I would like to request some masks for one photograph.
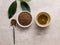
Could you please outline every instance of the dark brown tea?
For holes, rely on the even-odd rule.
[[[23,12],[19,14],[18,19],[19,23],[24,26],[26,26],[30,24],[32,20],[32,15],[31,17],[30,13],[26,12]]]

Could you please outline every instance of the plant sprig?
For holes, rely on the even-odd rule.
[[[16,0],[13,2],[12,3],[9,8],[8,11],[8,15],[9,19],[13,17],[16,12],[17,8],[17,4]],[[25,10],[30,12],[31,11],[29,5],[25,2],[29,2],[31,0],[20,0],[20,4],[23,11]]]

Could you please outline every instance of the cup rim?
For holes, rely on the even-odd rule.
[[[31,24],[29,24],[25,26],[20,24],[18,20],[19,14],[23,12],[26,12],[30,14],[32,18],[32,16],[31,13],[26,11],[23,11],[19,13],[17,17],[17,22],[19,26],[23,28],[27,28],[27,27],[31,26],[32,22],[32,19],[30,23]]]
[[[39,27],[48,27],[46,26],[50,25],[51,18],[49,14],[46,12],[42,12],[38,13],[35,17],[35,21],[36,23]],[[49,19],[49,20],[47,24],[43,25],[39,24],[38,19],[37,21],[37,16],[39,16],[39,14],[43,14],[44,13]]]

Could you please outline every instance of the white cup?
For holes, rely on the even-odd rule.
[[[40,27],[46,27],[50,24],[51,18],[49,14],[45,12],[43,12],[39,13],[39,14],[35,16],[35,20],[36,24]],[[38,20],[37,20],[40,15],[44,15],[43,14],[46,16],[47,16],[48,20],[46,24],[43,25],[38,22]]]
[[[19,15],[18,14],[17,21],[18,25],[23,28],[27,28],[27,27],[31,26],[32,23],[32,19],[30,23],[31,24],[29,24],[25,26],[20,24],[18,20]],[[33,16],[28,12],[26,13],[28,13],[32,16],[31,17]],[[24,12],[26,12],[25,10]],[[21,11],[21,13],[22,13],[22,12]],[[19,14],[20,14],[20,13],[19,12]]]

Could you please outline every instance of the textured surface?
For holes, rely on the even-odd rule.
[[[17,27],[15,28],[16,34],[16,45],[60,45],[60,0],[31,0],[33,1],[29,2],[29,4],[31,8],[31,12],[33,19],[32,24],[29,28],[23,29],[19,27]],[[9,5],[14,1],[11,0],[0,0],[0,4],[1,2],[0,7],[0,45],[13,45],[13,40],[12,31],[12,27],[10,25],[10,20],[8,18],[8,13],[7,13]],[[48,12],[50,14],[51,18],[51,25],[50,23],[49,27],[45,28],[41,28],[37,27],[37,26],[34,21],[35,17],[35,14],[36,16],[39,12],[43,12],[42,11]],[[17,19],[18,14],[22,11],[21,10],[19,3],[20,4],[17,0],[18,4],[18,8],[16,13],[13,18],[16,19]]]

